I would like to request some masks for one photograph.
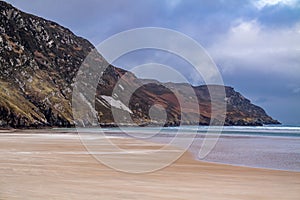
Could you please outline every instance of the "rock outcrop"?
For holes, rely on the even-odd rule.
[[[0,127],[28,128],[41,127],[71,127],[75,125],[72,113],[72,91],[75,78],[81,64],[94,47],[90,42],[83,38],[77,36],[67,29],[54,22],[23,12],[0,0]],[[113,97],[112,91],[118,81],[127,71],[110,65],[99,83],[96,98],[96,109],[101,125],[116,125],[111,112],[111,106],[117,107],[120,111],[130,115],[131,119],[139,125],[155,124],[149,118],[149,108],[157,102],[166,109],[167,117],[165,124],[169,126],[181,123],[190,124],[210,124],[210,97],[206,86],[193,87],[198,99],[189,99],[189,94],[184,93],[186,84],[172,83],[162,84],[158,82],[146,84],[140,79],[136,78],[134,74],[130,74],[126,84],[144,84],[132,96],[128,107]],[[231,87],[226,87],[227,115],[225,125],[251,125],[274,124],[279,123],[267,115],[263,109],[254,105]],[[192,121],[181,121],[181,110],[175,95],[169,87],[175,88],[180,95],[192,104],[198,104],[201,112],[197,119]],[[99,54],[100,60],[95,60],[100,66],[107,63]],[[198,111],[188,111],[184,114],[192,116],[197,115]],[[83,125],[90,125],[88,119]]]

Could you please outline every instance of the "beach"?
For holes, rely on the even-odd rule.
[[[106,166],[94,158],[85,148],[76,133],[65,133],[30,130],[9,132],[1,131],[0,136],[0,200],[21,199],[99,199],[141,199],[145,200],[156,199],[203,199],[208,200],[223,199],[243,199],[247,200],[260,199],[293,199],[298,200],[300,196],[300,172],[243,167],[197,161],[191,153],[187,152],[175,162],[166,168],[150,173],[132,174],[117,171]],[[142,141],[117,137],[110,140],[125,149],[137,150],[136,148],[148,150],[157,147],[162,144],[151,144],[147,145]],[[122,154],[119,159],[122,160]]]

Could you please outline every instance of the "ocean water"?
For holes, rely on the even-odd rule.
[[[279,125],[275,126],[247,127],[231,126],[223,127],[215,146],[205,158],[199,159],[198,155],[203,143],[203,141],[207,134],[218,134],[213,131],[208,133],[209,127],[205,126],[160,127],[140,127],[136,128],[132,127],[116,128],[100,128],[79,129],[78,131],[83,132],[94,133],[103,132],[107,135],[112,135],[122,137],[130,137],[152,142],[157,142],[163,144],[168,144],[176,137],[193,137],[193,142],[188,150],[192,153],[195,158],[202,161],[220,163],[239,166],[244,166],[258,168],[263,168],[281,170],[295,171],[300,172],[300,126],[294,126]]]
[[[300,126],[290,125],[289,126],[285,125],[270,125],[266,126],[225,126],[221,128],[216,126],[216,129],[222,129],[222,135],[229,135],[252,136],[263,136],[286,137],[300,137]],[[128,133],[140,133],[157,134],[160,136],[166,134],[166,136],[171,136],[179,132],[186,135],[191,134],[195,134],[199,135],[206,134],[209,129],[210,128],[214,129],[214,127],[204,126],[183,126],[179,127],[133,127],[111,128],[83,128],[77,130],[96,133],[101,131],[107,133],[121,133],[119,132]],[[71,130],[70,128],[65,130]],[[59,130],[64,130],[62,129],[56,129]]]

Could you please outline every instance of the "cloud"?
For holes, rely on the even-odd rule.
[[[263,9],[265,7],[277,5],[280,4],[278,5],[283,5],[293,7],[297,5],[297,0],[257,0],[256,2],[255,0],[253,4],[259,9]]]
[[[248,21],[239,20],[239,21],[235,23],[229,31],[218,39],[209,49],[210,52],[217,63],[219,63],[221,68],[224,73],[232,73],[242,69],[252,70],[264,73],[276,73],[292,77],[299,77],[300,71],[300,53],[299,49],[300,43],[300,25],[298,24],[291,28],[287,29],[270,29],[259,24],[256,20]]]
[[[99,0],[63,0],[65,1],[55,0],[48,1],[32,0],[23,1],[13,0],[7,0],[9,2],[25,11],[53,20],[69,28],[77,34],[87,38],[96,45],[108,37],[119,32],[133,28],[149,26],[155,26],[175,29],[198,39],[204,44],[220,32],[226,31],[230,24],[230,21],[237,17],[241,17],[244,15],[250,15],[253,9],[249,9],[249,5],[248,0],[243,2],[233,0],[221,1],[223,0],[210,1],[188,0],[190,1],[174,0],[122,0],[124,1],[114,0],[107,1]],[[236,7],[240,9],[236,12],[232,12]]]
[[[219,67],[222,72],[224,80],[227,84],[232,85],[239,91],[247,97],[253,100],[254,103],[261,106],[266,109],[269,114],[274,117],[285,123],[297,123],[296,119],[300,117],[300,112],[295,108],[299,107],[299,103],[300,73],[300,22],[296,23],[292,26],[284,27],[281,26],[274,28],[263,23],[257,19],[250,20],[236,19],[226,33],[220,34],[218,39],[208,47],[208,50]]]

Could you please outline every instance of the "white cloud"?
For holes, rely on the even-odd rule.
[[[182,1],[183,0],[170,0],[168,1],[167,2],[168,6],[172,9],[177,7]]]
[[[288,6],[292,7],[296,6],[297,2],[297,0],[256,0],[258,1],[254,1],[254,5],[259,9],[261,9],[268,6],[271,6],[279,4]]]
[[[240,21],[234,25],[231,29],[210,47],[209,51],[218,64],[221,65],[221,70],[225,73],[232,73],[238,69],[246,69],[255,70],[259,72],[274,72],[289,76],[297,76],[299,79],[300,69],[300,50],[299,52],[300,41],[299,24],[291,28],[281,29],[272,29],[261,26],[255,21]]]

